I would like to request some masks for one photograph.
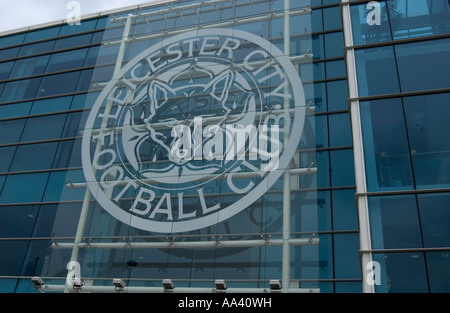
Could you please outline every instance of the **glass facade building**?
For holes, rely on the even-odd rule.
[[[121,278],[129,292],[164,292],[162,281],[170,278],[178,291],[215,292],[215,280],[224,279],[230,291],[270,291],[269,280],[280,280],[283,291],[332,293],[355,292],[409,292],[430,293],[450,291],[450,142],[447,136],[450,95],[450,3],[445,0],[340,1],[336,0],[263,0],[161,1],[85,17],[78,26],[61,22],[5,33],[0,38],[0,291],[9,293],[52,292],[116,292],[112,279]],[[36,289],[31,278],[40,277],[45,285]],[[71,278],[81,278],[83,286],[78,288]]]

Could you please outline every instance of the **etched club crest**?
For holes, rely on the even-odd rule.
[[[153,232],[172,233],[196,230],[222,222],[245,209],[271,188],[288,166],[296,151],[302,133],[305,115],[305,103],[302,85],[296,69],[287,56],[265,39],[243,31],[226,29],[201,29],[169,38],[143,52],[125,65],[106,86],[95,103],[87,121],[82,144],[83,168],[90,190],[102,207],[120,221],[137,228]],[[236,200],[231,203],[222,202],[219,197],[209,197],[222,192],[235,195]]]

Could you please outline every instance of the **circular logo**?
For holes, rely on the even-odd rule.
[[[138,229],[162,233],[176,233],[201,229],[224,221],[247,208],[269,190],[289,166],[299,144],[305,117],[305,99],[302,84],[296,69],[288,57],[269,41],[245,31],[226,29],[200,29],[168,38],[144,51],[126,64],[105,87],[97,99],[87,120],[82,145],[82,157],[83,169],[90,191],[102,207],[118,220]]]

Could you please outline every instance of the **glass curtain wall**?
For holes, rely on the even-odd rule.
[[[375,292],[450,292],[450,283],[448,255],[450,243],[448,195],[450,178],[448,169],[449,163],[449,141],[444,135],[448,126],[449,80],[447,73],[450,68],[448,56],[450,49],[450,9],[448,1],[398,0],[373,2],[361,1],[350,5],[352,34],[354,55],[358,87],[357,91],[359,104],[367,192],[359,197],[368,197],[368,207],[371,251],[367,251],[380,265],[381,272],[379,284],[375,284]]]
[[[176,5],[163,4],[83,21],[80,26],[59,25],[2,37],[0,41],[0,213],[0,252],[11,257],[0,259],[0,290],[7,292],[36,292],[30,280],[34,276],[42,277],[46,284],[65,287],[67,277],[71,274],[70,260],[77,260],[84,286],[112,287],[112,278],[121,278],[130,286],[160,287],[162,279],[171,278],[178,287],[213,288],[214,279],[226,279],[229,288],[267,288],[269,279],[283,279],[283,269],[289,273],[289,288],[316,288],[323,292],[361,292],[358,228],[354,198],[355,184],[342,26],[339,1],[291,1],[289,11],[284,6],[285,1],[254,1],[227,1],[219,5],[191,8],[199,1],[181,1]],[[219,49],[224,56],[231,51],[235,52],[234,66],[240,67],[252,50],[252,43],[237,36],[239,31],[246,31],[265,40],[282,53],[273,57],[289,56],[302,81],[305,97],[305,119],[303,132],[292,161],[293,169],[310,169],[307,175],[291,175],[287,193],[281,175],[264,194],[238,214],[205,228],[175,233],[157,233],[129,226],[108,213],[97,200],[98,193],[105,190],[106,183],[96,192],[86,193],[86,179],[82,163],[82,143],[90,114],[102,92],[120,68],[125,67],[148,48],[164,45],[170,38],[189,31],[200,31],[214,26],[227,28],[231,33],[221,41],[207,40],[203,52],[210,53],[207,65],[219,62]],[[233,88],[226,87],[226,76],[212,84],[200,76],[179,78],[170,86],[160,84],[158,99],[181,99],[185,94],[195,95],[200,85],[205,97],[199,93],[191,107],[176,102],[179,112],[167,110],[154,118],[173,121],[222,112],[213,107],[232,88],[248,91],[259,87],[261,96],[273,86],[283,86],[271,92],[294,95],[294,87],[287,91],[270,69],[261,61],[260,83],[251,85],[241,71],[234,74],[238,78]],[[237,202],[250,182],[259,183],[260,177],[230,185],[226,179],[214,181],[199,195],[197,190],[187,192],[155,193],[151,208],[161,203],[154,217],[168,217],[168,202],[174,210],[172,218],[180,217],[178,209],[183,201],[184,216],[192,219],[200,208],[228,207]],[[289,239],[299,242],[312,240],[316,245],[294,245],[289,248],[289,263],[283,267],[283,206],[286,202],[291,206]],[[164,168],[164,153],[144,142],[140,147],[140,161],[151,170]],[[121,194],[123,207],[132,209],[136,198],[143,200],[133,210],[143,213],[153,194],[139,194],[138,188],[130,188]],[[185,39],[183,52],[187,59],[203,48],[193,44],[204,42],[204,34]],[[176,45],[165,47],[168,57],[152,56],[147,64],[158,67],[157,59],[174,60],[178,57]],[[260,114],[274,114],[282,105],[274,97],[261,106]],[[261,242],[258,246],[224,247],[229,240]],[[136,119],[129,120],[129,125],[143,123],[135,109]],[[289,15],[289,40],[286,40],[285,18]],[[143,77],[146,72],[136,66],[135,78]],[[107,164],[111,159],[105,154],[96,165]],[[128,13],[135,16],[125,33]],[[244,99],[236,99],[227,107],[232,109],[234,104],[245,103]],[[121,191],[111,189],[110,198],[116,198]],[[193,241],[203,246],[179,247]],[[151,248],[137,248],[138,244],[156,244]],[[120,172],[110,175],[111,186]],[[177,6],[191,6],[190,10],[177,10]],[[255,69],[260,59],[246,67]],[[112,123],[104,126],[113,129],[118,126]],[[74,242],[79,242],[81,249],[74,249]],[[117,98],[127,94],[117,90]],[[123,41],[125,46],[117,63]],[[259,55],[266,58],[271,52],[266,52]],[[238,41],[242,46],[234,51]],[[190,86],[188,92],[181,86]]]

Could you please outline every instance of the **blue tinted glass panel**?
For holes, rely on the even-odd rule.
[[[96,64],[97,62],[97,58],[100,48],[99,46],[95,46],[88,49],[87,57],[86,57],[85,61],[84,66],[92,66]]]
[[[330,135],[330,147],[347,146],[352,146],[352,138],[350,124],[350,118],[349,114],[346,113],[342,114],[332,114],[328,115],[330,131],[329,137]]]
[[[29,242],[25,240],[13,241],[0,241],[0,250],[3,256],[9,256],[0,258],[0,276],[19,276],[23,261],[25,257]]]
[[[47,169],[51,169],[58,144],[56,141],[51,143],[36,144],[24,145],[18,146],[14,159],[11,166],[11,171],[23,171],[32,170]]]
[[[15,104],[5,105],[0,105],[0,117],[3,118],[7,118],[24,116],[29,114],[31,106],[32,106],[32,102],[30,101],[31,102],[13,103]]]
[[[34,79],[29,79],[11,82],[5,84],[1,97],[1,102],[7,102],[35,98],[38,91],[41,78],[32,78]]]
[[[81,167],[82,163],[81,162],[81,140],[80,139],[76,140],[60,141],[57,152],[54,161],[53,168],[62,168],[77,167]]]
[[[338,61],[334,61],[326,62],[326,77],[329,78],[336,78],[345,77],[346,75],[345,61],[343,60],[336,60]]]
[[[66,188],[66,185],[69,181],[73,183],[83,181],[83,175],[82,171],[73,171],[67,172],[65,171],[51,172],[50,175],[46,190],[42,201],[68,201],[83,200],[86,192],[85,190],[77,188]]]
[[[375,17],[376,7],[372,6],[368,9],[366,3],[351,6],[351,11],[352,27],[354,44],[356,45],[380,42],[392,40],[390,21],[387,11],[385,1],[378,1],[380,12],[380,18],[379,25],[375,24]]]
[[[11,72],[10,79],[14,78],[18,78],[36,75],[44,73],[46,67],[50,56],[40,56],[38,57],[29,58],[25,59],[17,60],[14,65]]]
[[[29,32],[27,33],[25,38],[24,40],[25,44],[27,42],[42,40],[47,39],[58,36],[59,30],[60,32],[60,28],[59,26],[57,27],[47,28],[40,30]]]
[[[332,186],[355,186],[355,176],[353,158],[353,150],[346,149],[344,150],[340,150],[330,151],[331,169],[331,178]]]
[[[17,56],[20,49],[20,47],[14,47],[16,48],[12,48],[1,50],[0,51],[0,60],[6,60],[11,58],[15,58]]]
[[[82,67],[85,61],[85,58],[87,53],[87,49],[80,49],[82,50],[77,50],[58,53],[51,56],[46,72],[53,72],[71,69],[74,69]]]
[[[337,81],[327,82],[327,93],[328,109],[329,111],[342,110],[347,110],[348,108],[347,97],[348,99],[348,86],[346,80],[341,80]]]
[[[413,187],[411,164],[406,128],[403,122],[404,118],[401,99],[387,99],[360,103],[364,148],[367,183],[369,191],[373,191],[395,189],[412,189]]]
[[[358,223],[356,213],[357,212],[356,208],[354,195],[356,191],[353,189],[347,189],[343,190],[333,190],[331,194],[332,194],[332,201],[333,223],[333,230],[347,230],[358,229]]]
[[[92,38],[92,34],[85,34],[83,35],[75,36],[66,38],[58,39],[55,44],[54,50],[58,50],[71,48],[83,46],[91,44],[90,43]]]
[[[0,172],[8,172],[12,159],[13,159],[16,148],[17,147],[13,146],[11,147],[1,147],[0,150]]]
[[[398,61],[398,68],[400,79],[402,92],[443,88],[450,86],[450,62],[449,54],[450,48],[450,39],[442,39],[438,40],[410,43],[395,46],[396,53]]]
[[[339,29],[343,28],[342,27],[341,16],[340,11],[340,7],[338,6],[333,7],[324,8],[323,10],[323,14],[324,30]]]
[[[61,137],[63,138],[76,137],[81,135],[80,130],[81,125],[80,125],[83,112],[76,112],[72,113],[67,114],[67,120],[66,120],[64,129]]]
[[[94,30],[97,23],[97,19],[93,19],[93,20],[80,21],[80,25],[75,24],[73,25],[66,25],[62,26],[60,31],[59,36],[63,36],[84,32]]]
[[[380,47],[357,50],[355,51],[356,63],[358,82],[359,96],[363,97],[372,95],[396,93],[400,91],[394,54],[394,50],[392,46],[385,47]]]
[[[6,63],[0,63],[0,80],[4,80],[8,79],[9,76],[12,68],[14,64],[14,62],[8,62]]]
[[[419,195],[418,200],[423,233],[424,247],[446,247],[450,246],[450,194],[431,194],[429,195]]]
[[[344,55],[344,41],[342,32],[338,32],[334,33],[329,33],[324,35],[325,41],[325,54],[326,58],[343,57]]]
[[[4,279],[0,279],[0,293],[14,293],[16,289],[16,284],[17,286],[18,279],[6,279],[2,278]]]
[[[16,45],[23,43],[23,41],[25,37],[26,34],[24,33],[21,34],[4,37],[0,39],[0,47],[4,47]]]
[[[450,32],[450,6],[447,0],[398,0],[395,7],[389,10],[390,19],[393,20],[392,27],[394,39],[399,39],[425,36],[430,35],[442,34]]]
[[[72,98],[72,96],[67,96],[69,97],[51,98],[52,99],[38,100],[34,101],[32,109],[30,113],[31,114],[38,114],[55,112],[69,110],[71,104]]]
[[[48,76],[42,78],[42,82],[40,86],[38,96],[40,97],[49,96],[68,93],[72,93],[76,91],[76,88],[80,74],[80,72],[70,72],[68,73],[60,74]]]
[[[377,254],[379,253],[373,255],[373,260],[380,263],[380,267],[382,272],[380,281],[381,285],[375,285],[375,292],[392,293],[428,293],[426,270],[424,257],[422,253],[395,253]]]
[[[86,91],[90,89],[96,82],[98,83],[98,81],[96,81],[93,78],[94,70],[92,69],[88,69],[90,70],[83,70],[81,73],[78,84],[77,89],[77,91]]]
[[[42,198],[48,177],[48,173],[33,173],[31,174],[23,174],[11,175],[7,176],[0,198],[0,203],[19,203],[40,202]]]
[[[358,251],[359,249],[359,238],[358,234],[334,234],[334,258],[335,278],[358,278],[361,276],[360,271]]]
[[[437,94],[424,96],[403,98],[409,138],[411,149],[414,173],[417,188],[449,187],[450,183],[450,138],[442,135],[448,132],[450,125],[448,117],[450,116],[450,94]]]
[[[23,128],[25,124],[26,119],[17,119],[19,120],[15,120],[0,122],[0,144],[4,144],[13,143],[19,142],[20,137],[22,133]]]
[[[433,293],[450,293],[450,260],[448,252],[426,252],[427,269],[429,278],[430,292]]]
[[[41,42],[39,43],[22,46],[19,53],[19,56],[24,56],[42,53],[51,52],[53,48],[55,41],[47,41],[45,42]]]
[[[0,220],[0,238],[11,238],[30,237],[33,231],[33,227],[39,210],[38,206],[34,205],[29,206],[9,206],[0,207],[0,215],[3,217]]]
[[[369,208],[372,245],[373,249],[417,248],[421,248],[422,246],[419,219],[416,201],[414,194],[409,196],[369,197]]]
[[[97,29],[101,29],[106,27],[108,20],[108,18],[106,17],[102,17],[104,18],[99,18],[97,22],[97,24],[95,28]]]
[[[64,125],[67,115],[65,114],[59,114],[57,115],[41,116],[39,117],[29,118],[27,122],[21,138],[21,142],[60,138]]]
[[[64,203],[58,204],[41,205],[39,214],[33,235],[37,237],[48,237],[52,236],[71,237],[75,236],[77,226],[81,209],[80,203]]]

